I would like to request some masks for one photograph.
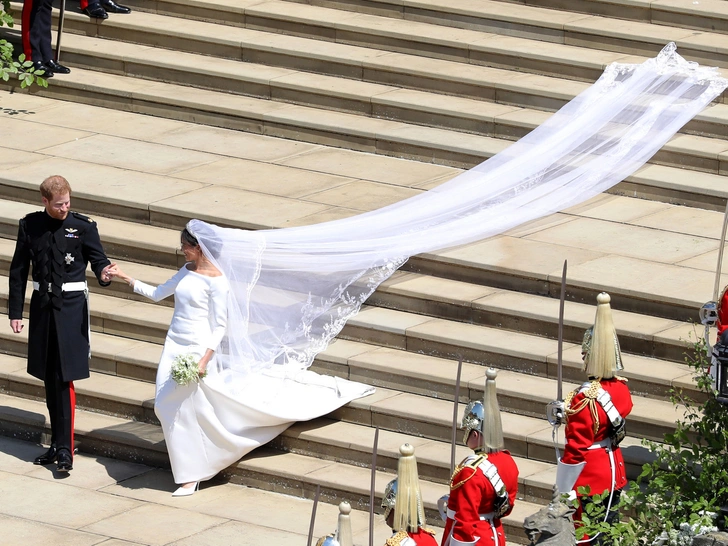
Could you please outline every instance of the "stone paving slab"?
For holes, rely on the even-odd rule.
[[[295,199],[312,200],[317,203],[332,204],[319,196],[342,186],[354,183],[350,177],[344,177],[255,161],[233,158],[218,159],[210,164],[180,171],[174,176],[207,184],[215,184],[260,193]]]
[[[18,117],[14,118],[6,118],[0,126],[0,140],[6,145],[11,145],[15,148],[24,151],[39,151],[51,147],[68,143],[76,143],[80,141],[79,145],[83,146],[87,138],[91,137],[93,133],[72,129],[58,128],[50,132],[43,124],[28,124]]]
[[[31,544],[52,544],[60,546],[88,546],[102,543],[107,546],[112,546],[107,540],[108,537],[74,530],[30,520],[0,514],[0,523],[3,533],[3,545],[8,546],[27,546]],[[125,541],[123,546],[133,546]]]
[[[73,189],[73,198],[79,201],[95,196],[95,202],[89,207],[110,216],[130,215],[149,221],[148,206],[157,201],[205,187],[197,182],[180,180],[121,168],[109,167],[101,163],[44,156],[41,160],[6,169],[0,179],[5,184],[16,188],[24,199],[38,202],[38,187],[44,178],[55,173],[66,173]],[[133,211],[117,210],[119,206]]]
[[[415,162],[397,158],[371,155],[343,149],[318,147],[308,152],[299,154],[277,161],[279,163],[311,171],[328,173],[341,176],[373,181],[402,186],[416,186],[432,180],[459,174],[462,170],[449,167]]]
[[[32,443],[0,436],[0,461],[4,470],[0,474],[0,488],[6,501],[0,507],[0,524],[3,530],[3,544],[10,546],[49,543],[67,546],[102,544],[106,546],[179,545],[259,544],[263,541],[278,545],[300,545],[306,541],[312,504],[309,500],[218,482],[207,484],[195,495],[181,499],[170,497],[174,486],[170,472],[102,457],[79,454],[74,458],[74,470],[62,480],[50,468],[33,466],[31,461],[44,449]],[[74,521],[55,522],[52,510],[38,510],[36,506],[45,506],[60,495],[76,503],[72,512],[82,508],[89,519],[102,518],[80,529],[74,528]],[[338,507],[319,502],[314,538],[332,531],[336,525]],[[353,533],[366,538],[368,532],[368,513],[355,509],[351,516]],[[376,516],[376,541],[382,544],[389,535],[381,516]]]

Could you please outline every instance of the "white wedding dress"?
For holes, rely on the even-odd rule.
[[[222,366],[215,358],[209,363],[207,376],[199,382],[180,387],[171,377],[171,369],[176,356],[191,353],[201,357],[207,348],[216,350],[226,332],[229,287],[225,276],[211,277],[199,274],[182,267],[172,278],[157,288],[136,280],[133,291],[157,302],[174,294],[175,306],[157,372],[156,385],[155,412],[162,426],[175,482],[179,484],[208,479],[252,450],[276,437],[295,421],[309,420],[327,414],[354,399],[374,392],[373,387],[300,369],[287,369],[281,367],[252,374],[242,375]]]

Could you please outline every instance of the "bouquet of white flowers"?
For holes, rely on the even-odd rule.
[[[189,354],[182,354],[175,357],[171,371],[171,376],[177,384],[184,386],[193,382],[197,382],[207,374],[200,375],[198,365],[199,359],[196,355],[188,353]]]

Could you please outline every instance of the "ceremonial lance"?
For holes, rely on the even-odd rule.
[[[310,521],[309,531],[308,535],[307,546],[311,546],[313,537],[316,516],[318,501],[319,503],[320,489],[320,484],[317,484],[312,511]]]
[[[453,476],[455,468],[456,444],[457,427],[458,423],[457,418],[458,414],[459,396],[463,358],[459,356],[458,365],[455,386],[454,397],[453,414],[451,434],[450,476]],[[438,501],[438,510],[444,523],[447,519],[447,505],[449,498],[449,493],[441,497]]]
[[[378,445],[379,428],[377,425],[375,431],[372,454],[371,476],[370,493],[370,498],[369,531],[369,546],[374,546],[374,501],[375,495],[376,473],[376,465]]]
[[[457,424],[457,420],[459,400],[460,383],[461,378],[462,365],[463,361],[461,356],[458,361],[458,366],[454,394],[454,400],[453,415],[451,435],[451,447],[450,470],[450,476],[453,475],[455,466],[456,444]]]
[[[56,62],[60,62],[61,44],[61,39],[63,30],[65,15],[65,0],[60,0],[60,4],[58,24],[57,31],[57,40],[56,45],[55,58]]]
[[[561,283],[558,330],[557,361],[557,396],[555,401],[550,402],[547,406],[547,418],[549,422],[553,427],[553,437],[558,461],[559,455],[556,445],[556,432],[559,426],[563,423],[565,411],[563,396],[563,336],[564,314],[567,267],[567,260],[564,261]]]

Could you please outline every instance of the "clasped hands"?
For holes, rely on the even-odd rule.
[[[128,275],[122,271],[120,267],[116,263],[112,263],[103,270],[102,275],[106,274],[108,278],[108,282],[114,278],[118,278],[128,283],[129,284],[133,284],[133,279]]]

